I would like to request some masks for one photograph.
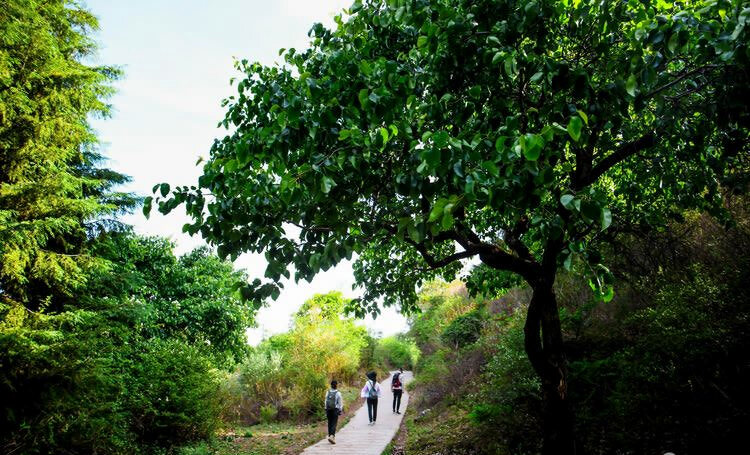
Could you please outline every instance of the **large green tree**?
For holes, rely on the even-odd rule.
[[[553,284],[558,269],[581,260],[600,299],[612,297],[611,279],[595,246],[616,231],[636,224],[656,226],[694,206],[720,214],[723,190],[741,188],[747,169],[750,85],[748,74],[748,1],[708,1],[669,2],[553,0],[357,0],[333,32],[318,24],[311,29],[312,45],[307,51],[285,50],[283,66],[268,67],[242,60],[236,65],[243,73],[235,94],[226,100],[227,114],[222,123],[231,132],[215,142],[196,188],[160,186],[156,201],[163,213],[183,204],[194,220],[184,228],[218,246],[219,255],[234,257],[245,251],[266,253],[266,281],[257,280],[245,291],[247,298],[277,297],[283,276],[307,279],[356,253],[355,278],[367,290],[355,309],[377,313],[376,300],[414,309],[416,286],[438,275],[452,279],[464,259],[479,258],[484,267],[518,274],[533,288],[525,325],[525,345],[529,360],[542,382],[545,416],[545,453],[575,453],[565,354]]]
[[[58,310],[84,281],[85,272],[98,264],[87,251],[90,239],[105,230],[121,227],[113,216],[136,205],[136,197],[115,191],[112,187],[128,180],[126,176],[101,167],[102,158],[97,150],[98,141],[89,123],[91,116],[106,116],[110,110],[106,100],[112,92],[111,82],[119,76],[117,68],[85,64],[97,49],[89,34],[98,27],[95,17],[72,1],[59,0],[47,2],[6,0],[0,10],[0,301],[25,305],[34,311],[42,307]]]
[[[253,325],[254,311],[236,292],[238,285],[247,281],[246,272],[234,269],[231,263],[221,260],[204,246],[178,258],[174,253],[174,244],[168,239],[117,233],[99,241],[92,250],[96,256],[106,262],[106,267],[89,275],[81,300],[90,308],[110,308],[112,299],[134,303],[138,313],[134,330],[147,339],[177,339],[193,345],[211,357],[217,367],[229,368],[243,359],[248,350],[246,329]]]
[[[219,366],[224,367],[246,353],[245,330],[252,314],[236,295],[236,283],[245,276],[203,249],[177,259],[168,240],[134,237],[116,216],[133,208],[139,199],[115,188],[128,178],[104,167],[90,118],[109,114],[107,101],[119,72],[116,68],[92,65],[97,47],[91,37],[97,26],[97,19],[73,0],[1,0],[0,5],[0,398],[0,452],[32,454],[139,453],[149,445],[170,446],[211,435],[218,424],[221,406]]]

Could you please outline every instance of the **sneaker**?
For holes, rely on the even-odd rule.
[[[396,414],[402,414],[398,411],[396,411]]]
[[[328,434],[327,439],[331,444],[335,444],[334,439],[335,438],[331,435],[329,435]]]
[[[332,444],[336,444],[335,437],[335,435],[332,435],[329,440],[330,443]]]

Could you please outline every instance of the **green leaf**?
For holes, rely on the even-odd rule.
[[[607,207],[603,208],[602,207],[600,219],[602,228],[600,229],[604,230],[608,228],[611,224],[612,222],[612,216],[611,211]]]
[[[492,161],[484,161],[481,166],[486,170],[494,177],[498,177],[499,175],[499,170],[496,164]]]
[[[573,254],[574,253],[569,253],[565,258],[563,262],[563,265],[566,270],[570,271],[571,269]]]
[[[150,215],[152,209],[153,197],[149,196],[145,198],[144,199],[142,210],[144,215],[147,219],[151,216]]]
[[[324,176],[321,180],[321,190],[324,194],[328,194],[330,191],[336,184],[334,180],[327,176]]]
[[[626,90],[627,92],[630,96],[635,97],[637,92],[637,81],[635,75],[631,74],[627,80],[626,83]]]
[[[237,158],[239,164],[243,165],[247,164],[250,160],[250,150],[249,145],[245,142],[240,142],[236,148],[236,152]]]
[[[578,116],[573,116],[570,120],[567,127],[567,130],[570,136],[574,141],[578,142],[581,136],[581,132],[583,127],[583,123],[582,119]]]
[[[423,36],[419,36],[417,40],[417,48],[421,49],[427,46],[429,42],[429,38],[427,36],[421,35]]]
[[[224,171],[228,173],[231,173],[237,170],[238,166],[238,162],[234,159],[229,159],[224,165]]]
[[[445,205],[447,204],[447,200],[443,198],[437,200],[430,213],[429,218],[429,222],[434,222],[441,218],[443,214]]]
[[[441,158],[441,153],[439,148],[433,147],[429,147],[424,149],[422,153],[422,158],[427,164],[431,169],[435,169],[440,164]]]
[[[539,157],[543,148],[544,144],[544,139],[540,135],[532,134],[527,134],[521,137],[521,141],[520,141],[523,153],[526,159],[530,161],[536,161]]]
[[[582,201],[581,206],[581,213],[585,219],[590,221],[599,220],[601,212],[600,207],[595,204],[589,201]]]
[[[504,69],[506,74],[510,77],[515,77],[517,69],[517,65],[515,57],[513,55],[509,55],[505,58],[504,65]]]
[[[503,58],[504,54],[502,52],[498,52],[496,53],[495,53],[492,59],[492,64],[495,65],[499,63]]]
[[[505,148],[505,144],[507,140],[507,136],[501,136],[496,139],[495,144],[495,148],[498,152],[503,150]]]
[[[549,125],[546,125],[542,128],[541,135],[544,138],[545,142],[549,142],[553,140],[555,131],[553,127]]]
[[[587,114],[581,110],[577,110],[577,112],[584,122],[587,127],[589,126]]]
[[[454,222],[454,218],[451,212],[449,211],[444,211],[444,213],[441,221],[441,225],[445,230],[449,229],[453,226]]]
[[[358,97],[360,104],[363,109],[365,109],[368,103],[368,97],[369,93],[368,89],[361,89],[358,93]]]
[[[419,231],[415,225],[410,223],[407,227],[407,232],[409,237],[415,242],[419,243],[423,240],[421,235]]]
[[[382,139],[384,146],[388,141],[389,137],[389,133],[388,130],[382,127],[379,130],[380,135]]]
[[[359,63],[360,72],[365,75],[368,76],[372,73],[372,68],[368,61],[364,60]]]
[[[565,194],[560,197],[560,201],[561,203],[566,209],[571,210],[574,208],[573,204],[574,196],[569,194]]]
[[[163,197],[166,197],[170,190],[170,185],[167,183],[161,183],[160,186],[160,192]]]
[[[674,54],[679,44],[679,33],[674,32],[671,36],[668,42],[668,48],[670,52],[670,53]]]
[[[449,134],[445,131],[438,131],[432,135],[433,143],[437,148],[441,149],[447,146],[449,138]]]

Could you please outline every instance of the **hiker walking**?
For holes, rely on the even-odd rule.
[[[381,395],[381,390],[379,385],[376,380],[376,372],[371,372],[367,374],[368,380],[361,391],[361,397],[366,398],[368,411],[369,425],[374,425],[377,419],[377,415],[378,399]]]
[[[393,395],[393,413],[400,414],[400,409],[401,399],[403,391],[403,386],[400,378],[403,370],[400,372],[395,372],[393,376],[391,384],[391,388]]]
[[[337,389],[337,381],[334,380],[330,382],[331,387],[326,394],[325,405],[326,413],[328,424],[328,440],[331,444],[335,444],[335,436],[338,418],[343,413],[343,401],[341,393]]]

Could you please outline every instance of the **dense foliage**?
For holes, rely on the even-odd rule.
[[[682,453],[697,454],[728,450],[740,445],[750,417],[750,395],[743,386],[750,377],[750,357],[744,348],[750,340],[750,296],[747,291],[750,232],[748,223],[750,211],[746,199],[736,199],[727,207],[737,222],[732,228],[722,227],[708,216],[692,213],[685,222],[671,224],[668,230],[625,235],[616,242],[619,258],[612,270],[620,280],[621,291],[608,303],[599,303],[574,275],[564,274],[556,285],[562,309],[562,322],[571,359],[571,383],[576,384],[571,399],[576,406],[576,424],[582,452],[596,454]],[[484,305],[443,285],[433,285],[420,296],[423,313],[412,321],[412,333],[425,353],[418,364],[415,394],[418,411],[432,409],[426,416],[411,420],[407,452],[419,455],[430,453],[537,453],[541,450],[539,424],[542,414],[538,380],[525,357],[522,306],[530,291],[514,290]],[[441,336],[447,326],[486,305],[480,340],[457,350]]]
[[[612,239],[605,228],[626,229],[640,225],[658,226],[694,207],[722,215],[722,186],[745,190],[748,166],[750,111],[744,99],[750,97],[750,55],[746,25],[750,12],[747,1],[639,2],[477,0],[357,0],[333,32],[318,24],[311,29],[312,47],[305,52],[284,51],[285,67],[267,67],[242,60],[236,65],[243,73],[222,124],[232,132],[215,142],[196,187],[171,189],[164,183],[156,200],[163,213],[183,204],[193,219],[184,228],[216,245],[220,255],[235,257],[244,252],[266,253],[266,282],[257,279],[244,293],[257,300],[278,296],[282,277],[308,279],[356,252],[355,277],[366,292],[354,310],[377,313],[377,301],[414,309],[417,285],[439,275],[450,279],[460,270],[460,260],[475,256],[490,268],[519,274],[535,292],[530,301],[524,342],[527,355],[541,381],[545,400],[547,453],[575,452],[568,396],[567,361],[553,286],[558,269],[580,260],[590,265],[580,269],[600,299],[612,300],[612,278],[598,248]]]
[[[230,263],[220,260],[205,247],[199,248],[178,258],[173,253],[174,245],[166,239],[134,236],[115,236],[96,244],[94,250],[98,256],[109,262],[105,272],[90,279],[87,288],[95,299],[111,298],[117,295],[125,296],[148,303],[141,308],[141,334],[147,338],[178,339],[194,345],[211,356],[216,365],[228,368],[242,359],[247,352],[247,339],[244,330],[252,325],[252,311],[241,300],[235,289],[246,280],[245,272],[235,271]]]
[[[211,436],[219,424],[226,402],[224,387],[226,370],[245,355],[245,328],[251,324],[251,314],[235,295],[234,287],[239,274],[230,266],[200,249],[178,259],[172,252],[172,245],[165,240],[116,234],[98,238],[91,250],[103,253],[95,257],[108,267],[109,273],[99,272],[85,275],[86,285],[75,294],[79,306],[70,303],[64,312],[31,312],[18,305],[4,305],[1,312],[0,340],[3,356],[0,366],[0,382],[3,395],[8,397],[2,404],[4,427],[9,429],[0,442],[5,449],[34,453],[48,453],[58,447],[76,453],[133,453],[147,447],[168,446]],[[156,271],[170,281],[156,288]]]
[[[115,217],[137,205],[137,198],[114,189],[129,178],[101,166],[103,159],[88,119],[110,111],[105,99],[112,93],[111,82],[120,74],[115,68],[90,66],[96,47],[89,34],[98,27],[96,19],[76,2],[64,0],[44,1],[6,0],[0,9],[0,397],[0,450],[4,453],[128,454],[161,451],[187,441],[212,436],[225,406],[224,371],[245,356],[245,328],[251,324],[253,314],[236,293],[237,285],[246,277],[202,248],[177,259],[168,240],[138,237]]]

